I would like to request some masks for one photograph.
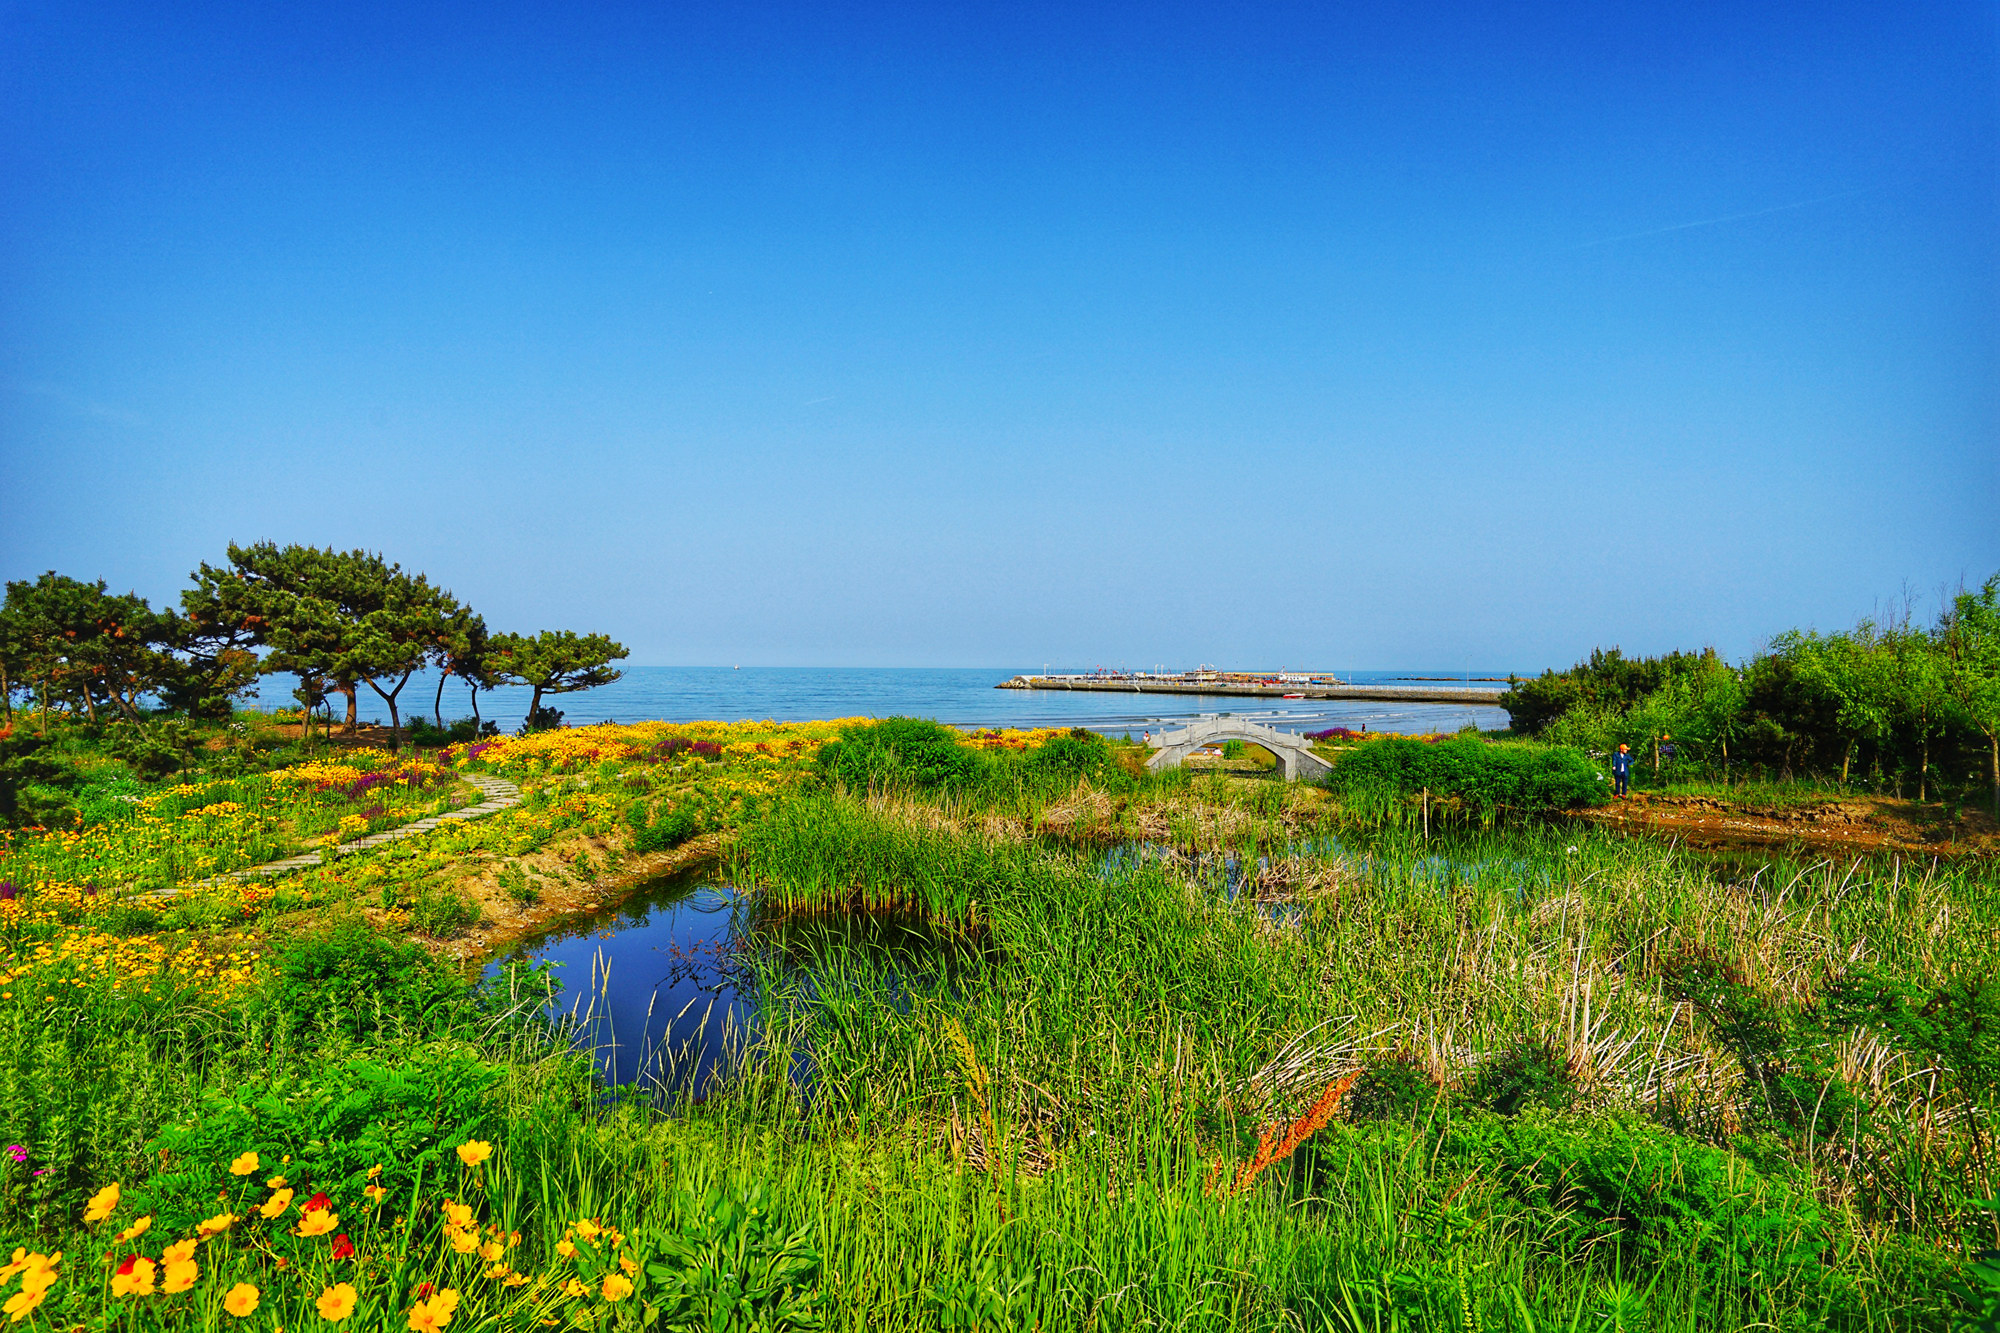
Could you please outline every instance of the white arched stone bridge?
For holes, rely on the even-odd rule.
[[[1273,754],[1287,782],[1321,777],[1330,771],[1331,765],[1312,751],[1311,743],[1296,735],[1248,721],[1219,717],[1198,720],[1181,729],[1163,732],[1149,738],[1148,743],[1156,752],[1147,762],[1148,769],[1156,772],[1179,766],[1186,757],[1202,747],[1238,740],[1261,747]]]

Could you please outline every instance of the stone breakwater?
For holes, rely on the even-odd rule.
[[[1052,690],[1275,698],[1291,697],[1358,702],[1433,703],[1497,706],[1504,690],[1460,687],[1378,686],[1165,680],[1156,678],[1107,677],[1101,678],[1045,677],[1023,675],[998,683],[998,689]]]

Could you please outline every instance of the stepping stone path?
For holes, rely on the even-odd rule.
[[[380,831],[330,849],[330,855],[343,855],[377,847],[429,831],[449,822],[480,818],[520,805],[521,793],[516,785],[502,779],[481,775],[464,774],[463,780],[482,791],[487,799],[476,805],[448,811],[395,828]],[[242,882],[321,865],[329,853],[314,851],[225,873],[214,878]],[[174,897],[178,889],[165,889],[148,896],[162,898]]]

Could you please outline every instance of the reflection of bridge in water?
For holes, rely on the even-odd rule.
[[[1237,740],[1256,745],[1270,752],[1277,760],[1285,782],[1320,777],[1330,771],[1330,763],[1312,751],[1311,743],[1299,736],[1246,720],[1222,717],[1202,719],[1180,729],[1162,732],[1147,741],[1157,751],[1148,761],[1147,768],[1156,772],[1179,766],[1184,759],[1202,747]]]

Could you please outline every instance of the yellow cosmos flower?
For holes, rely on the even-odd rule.
[[[259,1288],[247,1282],[239,1282],[233,1286],[224,1298],[224,1308],[231,1315],[237,1318],[246,1318],[257,1309],[260,1301]]]
[[[198,1264],[191,1260],[164,1262],[164,1272],[163,1293],[173,1294],[191,1289],[198,1277],[199,1271]]]
[[[306,1212],[302,1217],[297,1233],[302,1236],[313,1237],[330,1233],[338,1227],[339,1217],[329,1209],[321,1208]]]
[[[587,1241],[594,1241],[601,1233],[601,1226],[593,1220],[580,1220],[573,1225],[578,1236]]]
[[[564,1239],[555,1246],[556,1252],[565,1259],[572,1258],[577,1254],[577,1246],[571,1241]]]
[[[446,1232],[453,1250],[458,1254],[471,1255],[479,1250],[478,1236],[473,1232],[453,1229]]]
[[[213,1216],[201,1222],[197,1229],[198,1236],[202,1238],[212,1237],[228,1230],[238,1218],[235,1214],[225,1212]]]
[[[488,1241],[480,1246],[478,1251],[482,1260],[490,1264],[497,1263],[504,1257],[505,1247],[499,1241]]]
[[[322,1319],[332,1322],[338,1322],[345,1319],[353,1312],[357,1298],[357,1292],[353,1284],[339,1283],[324,1289],[315,1304]]]
[[[294,1195],[292,1189],[280,1188],[258,1209],[259,1213],[267,1220],[275,1219],[287,1209]]]
[[[148,1215],[137,1219],[128,1227],[119,1233],[116,1238],[118,1242],[125,1242],[135,1239],[143,1234],[151,1227],[152,1217]]]
[[[367,1179],[372,1180],[378,1179],[384,1168],[379,1164],[370,1167],[367,1173]]]
[[[161,1262],[170,1264],[189,1261],[193,1258],[198,1242],[193,1238],[188,1238],[167,1247],[161,1257]]]
[[[387,1192],[385,1188],[374,1184],[369,1184],[363,1188],[363,1194],[371,1204],[379,1204]]]
[[[42,1303],[46,1296],[46,1288],[31,1289],[24,1287],[20,1291],[9,1297],[0,1309],[7,1315],[9,1322],[18,1323],[25,1319]]]
[[[246,1151],[231,1162],[230,1173],[237,1176],[245,1176],[256,1172],[260,1166],[260,1157],[255,1151]]]
[[[114,1296],[139,1295],[149,1295],[153,1293],[155,1282],[155,1265],[151,1259],[135,1256],[130,1258],[114,1273],[111,1289]]]
[[[493,1150],[489,1142],[473,1140],[458,1146],[456,1152],[463,1165],[469,1168],[477,1167],[490,1158]]]
[[[108,1218],[119,1204],[121,1191],[118,1184],[113,1183],[96,1192],[88,1203],[84,1217],[85,1222],[94,1224]]]
[[[589,1288],[579,1280],[572,1278],[565,1285],[564,1292],[570,1297],[579,1299],[589,1296]]]
[[[268,1179],[266,1183],[268,1187],[275,1190],[285,1188],[288,1182],[283,1175],[275,1175]]]
[[[467,1228],[473,1226],[473,1215],[470,1207],[456,1202],[446,1201],[441,1205],[448,1226],[458,1228]]]
[[[606,1276],[603,1280],[601,1291],[602,1297],[606,1302],[616,1302],[633,1295],[634,1284],[622,1274],[614,1273]]]

